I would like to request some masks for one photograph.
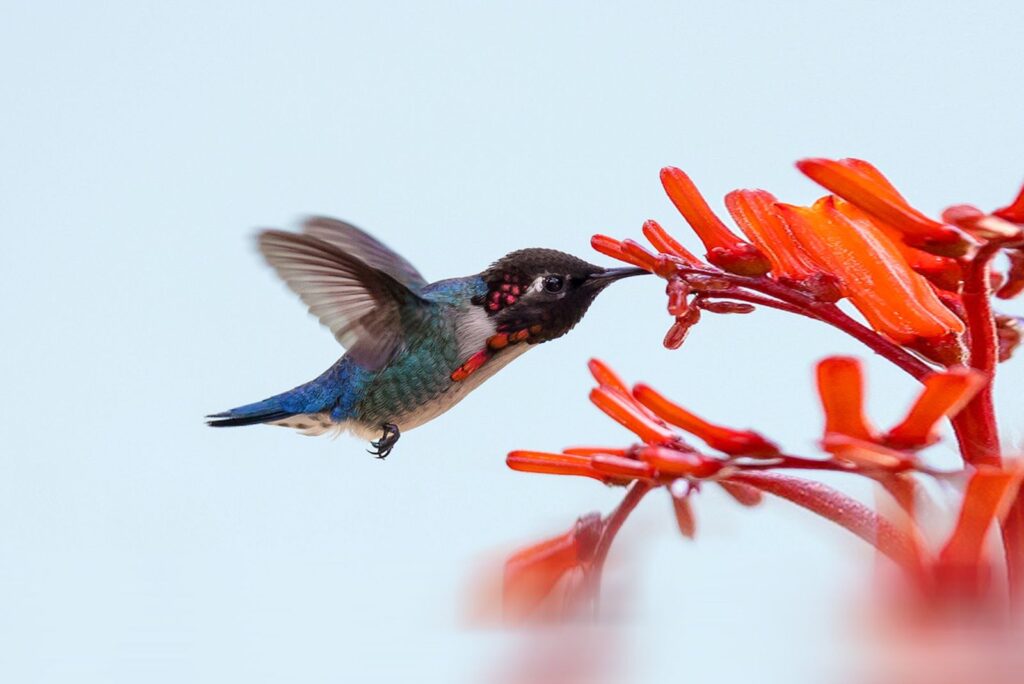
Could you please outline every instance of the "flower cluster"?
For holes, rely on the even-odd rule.
[[[639,442],[622,448],[584,447],[557,452],[513,451],[506,461],[514,470],[592,478],[608,485],[629,487],[621,505],[605,518],[595,513],[580,519],[570,532],[519,552],[506,564],[506,599],[510,615],[527,616],[563,585],[563,608],[594,598],[610,544],[630,512],[649,491],[663,487],[671,496],[680,532],[691,538],[697,529],[691,499],[704,486],[718,486],[743,505],[756,505],[765,492],[794,502],[864,538],[904,568],[925,597],[979,596],[990,589],[991,563],[1003,562],[1010,594],[1024,599],[1024,496],[1019,495],[1024,468],[1003,458],[990,391],[999,361],[1007,360],[1023,336],[1019,319],[992,311],[991,297],[1010,298],[1024,290],[1024,190],[1009,206],[987,213],[969,205],[953,205],[936,220],[913,208],[877,168],[861,160],[806,159],[797,168],[830,192],[810,206],[786,205],[764,190],[737,190],[726,195],[725,206],[745,238],[721,222],[684,171],[666,167],[660,176],[667,195],[706,247],[702,261],[652,219],[641,230],[655,252],[632,240],[595,235],[591,243],[598,251],[654,273],[666,280],[667,308],[674,321],[665,338],[665,347],[678,348],[704,312],[743,314],[764,306],[819,320],[844,331],[921,382],[920,396],[889,430],[880,430],[867,421],[861,364],[853,358],[829,357],[817,366],[818,389],[825,417],[820,457],[793,456],[758,432],[722,426],[701,418],[644,384],[628,387],[606,364],[595,360],[589,366],[597,383],[589,398],[603,412],[635,434]],[[964,491],[953,533],[936,545],[926,543],[920,529],[921,477],[940,478]],[[821,483],[778,471],[823,471],[845,472],[873,479],[897,502],[898,516],[885,517]],[[952,422],[964,467],[951,472],[936,472],[918,459],[918,452],[936,442],[939,423]],[[1001,529],[1002,556],[990,557],[984,539],[994,523]],[[860,314],[860,321],[843,310],[844,299]],[[1007,264],[997,273],[992,262],[1001,254]]]

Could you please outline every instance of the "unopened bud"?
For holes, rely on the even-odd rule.
[[[666,293],[668,297],[668,301],[667,308],[670,315],[677,317],[684,315],[689,309],[687,298],[691,291],[690,287],[686,282],[681,279],[676,277],[669,280],[666,286]]]
[[[755,306],[751,304],[742,302],[715,300],[710,300],[702,298],[695,299],[696,305],[700,308],[716,314],[748,314],[755,311]]]

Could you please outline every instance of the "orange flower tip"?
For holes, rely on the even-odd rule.
[[[818,390],[825,417],[825,434],[840,434],[869,441],[874,439],[875,434],[864,413],[864,386],[862,366],[857,358],[836,356],[824,359],[818,363],[816,370]]]
[[[913,350],[930,360],[947,367],[961,365],[965,363],[968,354],[961,336],[955,333],[949,333],[944,335],[930,338],[918,337],[904,342],[903,346]]]
[[[642,227],[642,232],[658,252],[675,257],[692,266],[702,266],[702,261],[666,232],[656,220],[646,220]]]
[[[945,417],[954,417],[981,389],[987,383],[987,375],[979,371],[961,366],[952,368],[945,372],[934,374],[924,379],[924,388],[901,423],[892,428],[884,439],[885,443],[895,448],[908,449],[920,448],[936,442],[939,438],[934,426]]]
[[[701,479],[711,477],[718,473],[724,465],[723,461],[693,452],[682,451],[668,447],[656,446],[647,446],[639,449],[637,453],[638,457],[649,464],[662,475],[669,476],[683,476]]]
[[[510,469],[522,472],[589,477],[604,482],[606,478],[592,468],[588,457],[566,454],[557,454],[544,452],[524,451],[514,451],[507,454],[506,463]]]
[[[771,270],[771,264],[765,255],[756,247],[752,244],[740,241],[728,246],[718,246],[710,248],[706,256],[709,263],[719,267],[723,270],[738,275],[752,277],[763,276]]]
[[[846,200],[874,218],[889,225],[903,234],[908,245],[931,253],[956,257],[966,254],[974,244],[969,237],[957,228],[934,221],[910,206],[906,201],[877,169],[866,162],[850,159],[838,161],[820,158],[809,158],[796,163],[800,171],[830,191]]]
[[[675,167],[666,167],[661,170],[660,176],[662,184],[672,203],[697,234],[707,249],[711,251],[718,247],[730,249],[737,243],[744,242],[726,226],[714,213],[687,174]]]
[[[607,386],[619,391],[628,396],[630,393],[628,387],[614,371],[604,362],[596,358],[593,358],[588,361],[588,369],[596,382],[601,386]]]
[[[645,442],[650,443],[664,443],[674,441],[676,436],[674,432],[653,419],[645,413],[643,409],[635,404],[632,397],[604,387],[598,387],[591,390],[589,398],[597,407],[614,420],[633,432]]]
[[[641,268],[649,270],[650,262],[640,260],[625,251],[621,242],[613,238],[603,235],[598,234],[591,237],[591,244],[592,248],[599,252],[608,256]]]
[[[654,271],[658,263],[657,257],[648,251],[640,244],[630,239],[626,239],[620,242],[622,253],[634,263],[647,270]]]

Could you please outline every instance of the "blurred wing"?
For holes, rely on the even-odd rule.
[[[330,329],[356,363],[365,368],[375,370],[386,364],[403,344],[405,328],[430,315],[432,305],[388,273],[372,266],[331,244],[311,235],[267,229],[258,236],[259,249],[267,261],[326,327]]]
[[[414,292],[418,292],[428,283],[421,274],[404,258],[370,235],[350,224],[338,220],[321,217],[312,217],[303,224],[303,232],[333,245],[342,251],[355,257],[370,266],[387,274]]]

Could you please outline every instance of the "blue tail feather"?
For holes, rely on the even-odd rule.
[[[288,391],[260,401],[206,416],[208,425],[215,427],[231,427],[276,422],[295,415],[326,412],[330,412],[332,419],[337,421],[346,418],[354,397],[353,391],[363,377],[363,372],[356,369],[343,357],[322,375],[312,381]]]

